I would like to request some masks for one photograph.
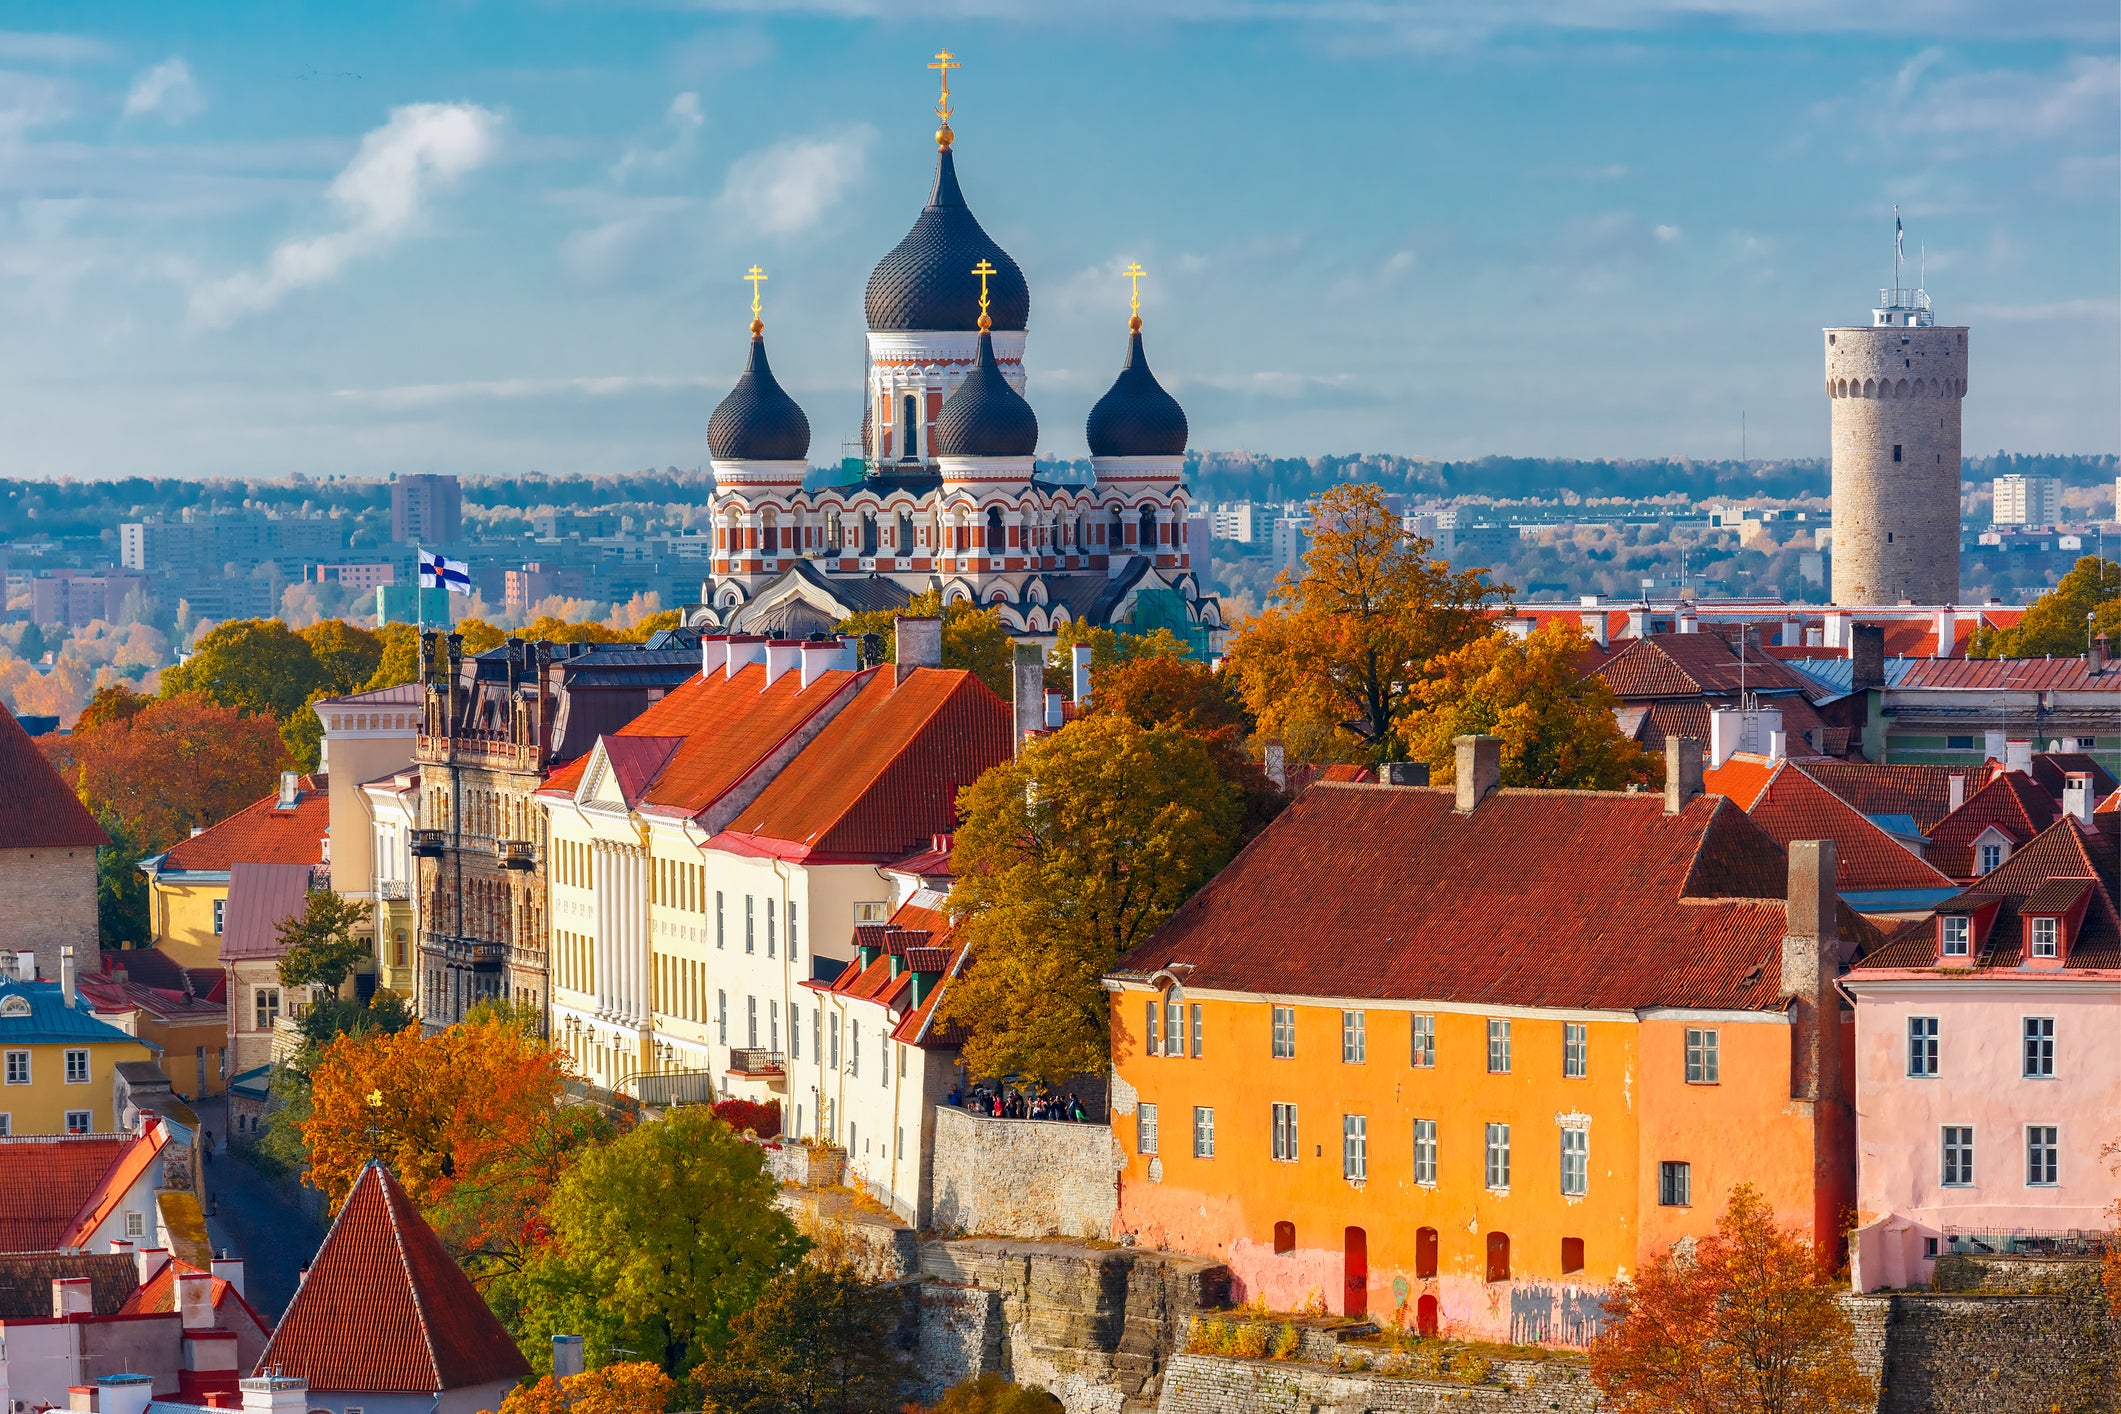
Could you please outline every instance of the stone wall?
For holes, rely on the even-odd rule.
[[[1932,1285],[1939,1292],[1980,1291],[1995,1294],[2054,1294],[2089,1297],[2098,1295],[2102,1288],[2098,1261],[2089,1258],[1944,1253],[1936,1259]]]
[[[40,978],[55,982],[60,976],[60,948],[69,944],[75,948],[78,976],[94,976],[99,972],[96,849],[78,846],[29,849],[0,848],[0,936],[8,949],[34,953]]]
[[[1109,1125],[985,1118],[949,1106],[935,1109],[930,1228],[939,1234],[1019,1237],[1110,1238],[1116,1218],[1120,1156]]]
[[[1177,1254],[1072,1243],[965,1239],[921,1244],[922,1272],[959,1296],[934,1296],[934,1314],[923,1316],[923,1366],[938,1386],[994,1369],[1019,1383],[1045,1388],[1061,1398],[1068,1414],[1120,1414],[1152,1408],[1160,1391],[1165,1365],[1182,1343],[1193,1316],[1228,1301],[1228,1270],[1215,1262]],[[931,1329],[940,1343],[934,1352],[926,1348]]]
[[[1852,1298],[1852,1304],[1882,1307],[1883,1375],[1879,1414],[1924,1414],[1945,1409],[1960,1414],[2108,1414],[2121,1409],[2121,1326],[2101,1299],[2092,1296],[2022,1295],[1982,1293],[1904,1293]]]
[[[1601,1407],[1594,1389],[1578,1371],[1569,1368],[1514,1364],[1481,1384],[1402,1377],[1305,1364],[1181,1354],[1173,1358],[1164,1377],[1156,1414],[1338,1414],[1342,1411],[1406,1411],[1410,1414],[1457,1414],[1461,1411],[1501,1414],[1588,1414]]]

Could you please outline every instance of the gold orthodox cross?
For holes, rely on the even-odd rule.
[[[769,278],[759,265],[754,264],[743,277],[751,284],[752,294],[751,310],[753,315],[752,331],[755,335],[762,331],[760,284]]]
[[[1130,302],[1130,315],[1138,316],[1140,306],[1139,299],[1139,281],[1145,273],[1137,262],[1132,262],[1121,273],[1124,278],[1129,278],[1131,287]]]
[[[970,272],[980,276],[981,285],[979,328],[984,331],[992,327],[988,312],[989,306],[988,277],[998,272],[985,257]]]
[[[954,111],[949,104],[949,71],[963,67],[947,49],[937,52],[934,60],[925,67],[940,71],[941,91],[936,111],[938,118],[947,124]]]

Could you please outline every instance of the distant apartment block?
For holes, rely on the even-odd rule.
[[[1309,518],[1285,517],[1275,519],[1272,530],[1272,557],[1276,572],[1286,572],[1297,578],[1303,571],[1303,558],[1308,548],[1311,526]]]
[[[534,605],[552,596],[583,597],[588,587],[588,575],[583,567],[534,562],[505,572],[503,597],[505,613],[525,619]]]
[[[2059,478],[2010,474],[1993,479],[1992,523],[1996,525],[2051,526],[2062,521],[2061,493],[2062,484]]]
[[[187,510],[181,520],[172,522],[158,518],[119,525],[120,566],[145,575],[168,576],[181,583],[190,579],[219,577],[229,565],[244,575],[262,561],[272,560],[285,578],[302,577],[308,564],[344,550],[348,526],[344,517],[272,517],[249,512],[196,514]]]
[[[1264,507],[1250,501],[1219,503],[1212,510],[1212,527],[1214,539],[1250,544],[1258,543],[1266,537],[1267,521]]]
[[[70,569],[59,569],[34,576],[30,581],[30,618],[41,627],[61,625],[79,629],[94,621],[116,622],[127,594],[146,587],[142,575],[123,571],[88,573]]]
[[[454,475],[430,474],[399,475],[391,482],[392,539],[401,544],[446,544],[461,538],[461,493],[458,480]]]
[[[536,513],[529,518],[534,537],[542,540],[573,538],[589,539],[614,535],[620,530],[620,517],[606,513],[589,513],[560,511]]]
[[[318,564],[310,567],[306,580],[318,583],[334,583],[358,592],[365,592],[395,583],[395,566],[387,563],[342,563],[338,564]]]

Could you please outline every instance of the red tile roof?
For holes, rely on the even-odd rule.
[[[1817,685],[1754,645],[1742,664],[1738,650],[1719,633],[1701,632],[1686,634],[1659,634],[1633,641],[1598,668],[1598,673],[1620,699],[1705,697],[1736,698],[1741,691],[1791,694],[1808,703]],[[1779,696],[1764,705],[1786,708],[1786,698]]]
[[[312,1391],[429,1394],[515,1378],[530,1372],[521,1352],[394,1179],[379,1163],[372,1163],[360,1174],[258,1364],[308,1381]]]
[[[133,1142],[122,1135],[0,1138],[0,1252],[39,1252],[60,1249],[81,1210],[97,1193],[105,1177]]]
[[[225,871],[238,863],[318,864],[324,861],[324,841],[329,825],[327,776],[321,774],[301,777],[297,802],[291,809],[279,809],[277,791],[200,833],[178,843],[162,856],[161,867],[168,870]]]
[[[1724,765],[1704,770],[1704,789],[1710,793],[1724,796],[1749,812],[1778,772],[1783,762],[1751,753],[1737,753],[1726,760]]]
[[[1748,809],[1752,819],[1784,847],[1799,839],[1833,839],[1836,844],[1837,889],[1843,892],[1951,888],[1955,882],[1872,822],[1867,816],[1814,779],[1793,762],[1776,771],[1759,800]]]
[[[8,709],[0,705],[0,848],[98,847],[111,842],[104,831]]]
[[[1950,813],[1951,776],[1962,776],[1962,796],[1978,789],[1983,773],[1962,767],[1820,760],[1799,762],[1800,769],[1866,815],[1907,814],[1926,835]]]
[[[1991,827],[1999,828],[2015,845],[2024,843],[2054,822],[2060,805],[2023,771],[1999,770],[1986,785],[1975,791],[1958,811],[1952,813],[1930,831],[1927,857],[1934,866],[1960,880],[1974,876],[1973,843],[1978,836]]]
[[[1450,790],[1327,784],[1302,795],[1149,941],[1120,960],[1120,971],[1146,976],[1171,963],[1192,963],[1188,986],[1321,997],[1428,999],[1516,1005],[1633,1009],[1658,1005],[1771,1009],[1779,1004],[1781,939],[1786,921],[1787,867],[1784,851],[1735,805],[1718,796],[1699,797],[1674,817],[1664,814],[1662,795],[1502,789],[1462,816]],[[1844,910],[1844,937],[1864,932]]]
[[[71,1221],[59,1244],[63,1247],[83,1247],[93,1239],[96,1229],[109,1218],[131,1189],[147,1172],[169,1142],[169,1128],[157,1122],[145,1126],[142,1133],[130,1139],[87,1196]]]
[[[2121,915],[2102,880],[2113,876],[2116,860],[2116,838],[2085,830],[2070,816],[2059,817],[2004,862],[1940,908],[1939,912],[1960,911],[1992,901],[2001,905],[1973,967],[1938,969],[1935,919],[1916,919],[1899,927],[1850,974],[1934,969],[1937,976],[1969,976],[2000,968],[2020,977],[2021,917],[2032,906],[2052,906],[2057,897],[2079,892],[2060,881],[2083,881],[2096,886],[2061,972],[2121,969]]]
[[[2080,656],[2056,658],[1992,659],[1920,659],[1911,663],[1905,676],[1894,686],[1897,692],[1918,688],[1941,689],[1945,688],[2020,692],[2056,690],[2121,692],[2121,670],[2094,675]]]
[[[180,1274],[202,1275],[201,1269],[172,1258],[164,1263],[147,1282],[136,1287],[118,1312],[126,1315],[165,1314],[177,1311],[176,1277]],[[248,1318],[256,1327],[261,1336],[269,1335],[271,1326],[225,1278],[213,1277],[211,1287],[212,1305],[224,1323],[239,1316]]]
[[[844,999],[869,1001],[886,1008],[894,1018],[892,1037],[899,1042],[931,1048],[953,1048],[963,1041],[961,1029],[937,1027],[930,1024],[941,997],[961,968],[964,948],[953,939],[950,919],[941,909],[924,906],[917,895],[895,911],[887,929],[877,931],[886,948],[865,970],[858,959],[849,961],[837,979],[816,989]],[[913,970],[943,973],[941,978],[916,1007],[912,1003]],[[894,950],[903,956],[906,965],[895,978],[891,974],[891,960]]]

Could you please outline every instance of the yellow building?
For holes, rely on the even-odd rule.
[[[220,968],[182,968],[157,949],[128,949],[106,955],[103,974],[79,979],[78,987],[99,1019],[159,1049],[159,1067],[174,1093],[192,1102],[223,1093],[231,1073],[226,971]]]
[[[227,928],[230,872],[236,863],[329,865],[328,778],[284,773],[280,790],[140,864],[150,883],[150,925],[154,945],[180,966],[206,968],[221,966],[221,944]]]
[[[114,1067],[121,1062],[156,1059],[151,1045],[97,1019],[75,990],[70,949],[61,958],[61,981],[28,981],[18,977],[0,979],[0,1135],[115,1133]]]

